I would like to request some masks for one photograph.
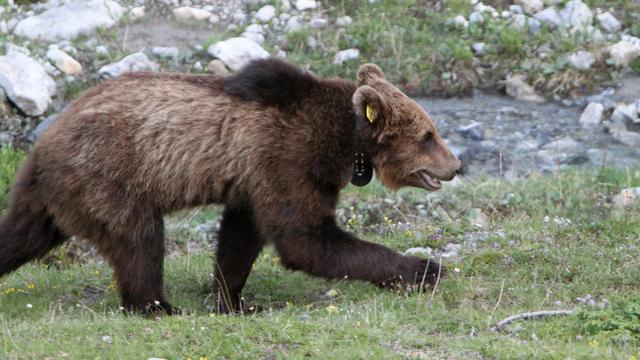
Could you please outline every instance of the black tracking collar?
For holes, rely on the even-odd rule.
[[[364,127],[364,120],[362,116],[357,116],[356,120],[355,143],[355,159],[351,183],[356,186],[365,186],[371,181],[373,174],[373,168],[365,147],[365,141],[362,134],[362,131]]]

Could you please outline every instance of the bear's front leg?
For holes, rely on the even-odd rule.
[[[325,218],[318,225],[285,230],[279,237],[275,238],[275,244],[284,265],[290,269],[301,270],[312,275],[333,279],[344,278],[365,280],[384,287],[414,287],[424,285],[433,285],[444,273],[444,269],[436,262],[411,256],[405,256],[384,246],[360,240],[354,236],[340,229],[333,218]]]

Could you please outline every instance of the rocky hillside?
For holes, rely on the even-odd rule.
[[[586,109],[579,122],[586,127],[599,127],[609,132],[614,140],[632,146],[640,145],[640,101],[630,98],[616,104],[612,87],[625,77],[640,73],[640,4],[633,1],[488,0],[412,1],[370,1],[339,2],[304,0],[51,0],[43,2],[0,0],[0,144],[24,144],[36,137],[75,96],[92,84],[128,71],[169,71],[226,73],[236,71],[251,59],[272,56],[285,57],[323,76],[338,75],[351,77],[361,62],[375,62],[381,65],[390,79],[413,95],[450,95],[469,94],[475,88],[503,91],[519,100],[534,102],[554,101]]]

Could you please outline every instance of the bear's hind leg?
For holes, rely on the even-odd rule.
[[[254,262],[264,245],[264,241],[257,231],[255,227],[251,212],[243,209],[235,209],[227,208],[224,213],[219,234],[219,241],[216,256],[216,266],[214,284],[214,294],[217,298],[216,311],[220,313],[239,312],[245,311],[241,299],[241,292]]]
[[[163,289],[164,232],[162,215],[157,211],[139,208],[131,213],[137,215],[129,220],[130,225],[125,227],[129,233],[115,234],[110,232],[105,235],[107,239],[100,239],[99,244],[100,251],[107,257],[114,270],[121,297],[122,305],[126,311],[137,312],[145,314],[154,314],[160,312],[164,312],[169,315],[181,314],[180,309],[174,307],[165,299]]]

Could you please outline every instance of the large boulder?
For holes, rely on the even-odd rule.
[[[20,21],[16,26],[14,30],[14,34],[36,40],[40,40],[52,42],[62,40],[70,40],[82,34],[87,34],[92,32],[97,28],[107,28],[113,26],[123,14],[124,10],[118,3],[112,0],[75,0],[59,6],[52,6],[47,10],[40,14],[28,17]]]
[[[56,87],[54,80],[49,76],[42,65],[32,58],[27,55],[17,51],[9,51],[6,55],[0,57],[0,85],[4,90],[7,96],[21,111],[30,116],[38,116],[44,113],[47,109],[51,101],[51,97],[55,95]]]
[[[208,53],[219,59],[228,67],[233,71],[237,71],[254,59],[262,59],[270,57],[270,54],[258,44],[252,40],[244,37],[236,37],[226,40],[217,42],[208,48]]]

